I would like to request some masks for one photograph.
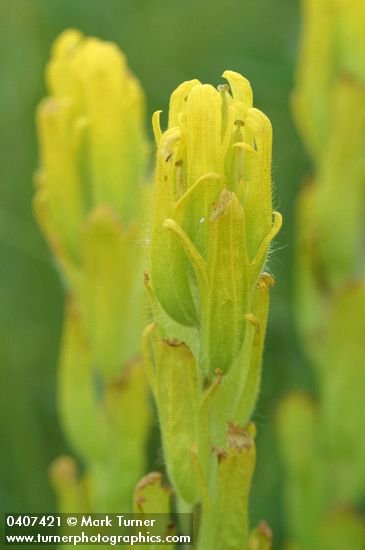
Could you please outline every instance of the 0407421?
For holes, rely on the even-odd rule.
[[[19,527],[32,527],[38,525],[45,527],[61,527],[61,519],[60,515],[45,515],[41,514],[35,515],[11,514],[7,514],[5,520],[8,527],[18,526]]]

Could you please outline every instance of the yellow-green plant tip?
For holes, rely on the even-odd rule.
[[[270,243],[280,229],[282,216],[272,210],[271,187],[271,123],[264,114],[252,107],[252,92],[247,80],[237,73],[226,71],[223,76],[229,80],[232,96],[226,87],[219,92],[211,86],[195,81],[184,82],[171,96],[168,128],[162,134],[157,143],[156,195],[150,251],[151,279],[157,300],[175,322],[198,329],[201,335],[199,364],[204,371],[212,373],[218,368],[226,372],[237,355],[244,339],[244,315],[250,312],[252,296],[257,281],[264,267]]]
[[[37,116],[37,122],[41,153],[41,187],[46,193],[48,216],[52,218],[53,229],[66,252],[74,262],[81,262],[80,229],[86,214],[95,206],[102,202],[110,205],[126,224],[139,213],[139,186],[145,174],[147,148],[144,126],[144,99],[142,90],[137,80],[129,70],[124,56],[116,45],[94,38],[85,37],[80,31],[70,30],[61,34],[56,41],[51,59],[47,67],[47,81],[49,97],[40,104]]]
[[[247,424],[255,406],[261,379],[261,363],[269,301],[269,292],[274,280],[265,270],[270,244],[282,225],[282,217],[272,209],[271,176],[271,155],[272,131],[269,119],[252,106],[252,90],[246,78],[228,70],[223,75],[230,83],[215,87],[195,81],[185,82],[172,94],[167,129],[161,132],[158,113],[154,115],[153,124],[157,142],[155,203],[150,248],[150,273],[147,284],[156,326],[147,330],[144,340],[145,361],[158,409],[167,471],[181,501],[202,505],[202,523],[198,546],[199,550],[248,548],[248,494],[255,461],[254,428]],[[232,525],[230,533],[226,530],[225,523]],[[229,500],[235,493],[235,503]]]

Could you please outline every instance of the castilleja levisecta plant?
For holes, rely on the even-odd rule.
[[[150,248],[150,272],[145,276],[154,314],[154,322],[145,332],[145,355],[150,380],[158,410],[167,469],[172,483],[183,502],[191,504],[203,503],[199,548],[246,548],[248,543],[248,494],[255,461],[254,426],[248,422],[254,408],[260,384],[261,360],[268,310],[269,290],[274,280],[265,270],[270,243],[280,229],[282,216],[272,210],[271,175],[272,128],[269,119],[252,105],[252,92],[249,82],[237,72],[226,71],[223,75],[229,83],[215,88],[193,79],[180,85],[171,96],[167,130],[161,131],[158,111],[152,119],[157,146],[155,202]]]

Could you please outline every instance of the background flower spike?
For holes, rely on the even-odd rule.
[[[36,175],[35,214],[54,255],[67,291],[67,298],[59,377],[59,403],[61,423],[74,451],[84,464],[88,486],[88,509],[92,512],[131,511],[134,485],[143,473],[146,459],[145,447],[150,425],[150,413],[147,381],[139,358],[140,338],[145,312],[143,281],[143,232],[150,195],[145,179],[148,151],[144,122],[144,94],[138,81],[129,69],[124,55],[115,44],[84,36],[81,32],[72,29],[64,32],[56,39],[46,73],[49,97],[42,101],[37,112],[37,124],[40,147],[40,166]]]
[[[349,2],[341,0],[302,0],[303,25],[296,83],[293,98],[293,109],[298,127],[313,164],[313,175],[299,194],[297,220],[296,309],[299,332],[305,352],[313,368],[317,406],[314,411],[306,400],[295,395],[287,398],[281,406],[279,433],[283,458],[288,468],[286,479],[286,510],[288,538],[302,550],[321,550],[338,546],[358,547],[361,538],[346,519],[356,516],[356,511],[365,496],[364,456],[364,438],[359,436],[362,430],[359,420],[364,417],[365,377],[364,373],[365,293],[364,215],[365,207],[365,153],[364,148],[365,118],[365,4],[360,0]],[[336,528],[333,523],[322,541],[320,534],[328,516],[338,511]],[[305,452],[309,454],[307,464],[302,463]],[[303,445],[301,457],[295,449],[296,441],[298,450]]]

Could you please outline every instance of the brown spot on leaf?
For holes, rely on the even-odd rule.
[[[228,425],[227,443],[229,448],[233,448],[240,451],[244,449],[249,449],[252,444],[252,440],[249,434],[246,429],[239,425],[229,422]]]
[[[184,344],[184,342],[175,338],[171,339],[163,339],[163,342],[172,347],[178,347]]]

